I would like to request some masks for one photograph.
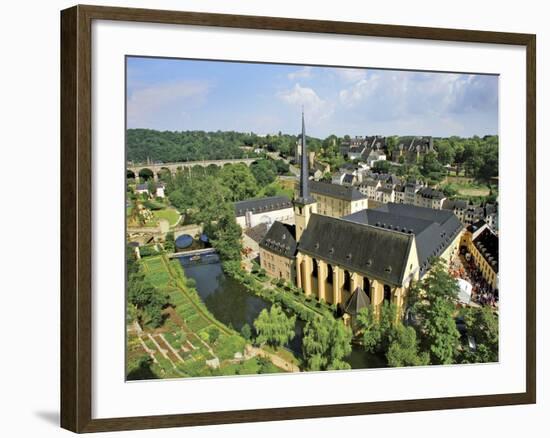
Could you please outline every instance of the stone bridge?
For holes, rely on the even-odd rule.
[[[144,170],[148,170],[152,172],[154,180],[158,180],[158,176],[159,172],[166,170],[170,171],[174,176],[178,170],[182,170],[186,168],[191,168],[196,166],[207,167],[211,165],[222,167],[227,164],[233,164],[242,163],[249,166],[254,162],[257,161],[257,158],[242,158],[240,159],[210,160],[194,161],[181,162],[161,163],[127,164],[127,174],[133,173],[136,180],[138,180],[140,173]]]

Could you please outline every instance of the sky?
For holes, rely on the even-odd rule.
[[[480,136],[498,133],[498,76],[486,75],[370,69],[248,63],[175,59],[127,57],[127,127],[179,131],[191,130],[252,132],[259,134],[287,133],[296,135],[301,129],[301,111],[304,107],[307,135],[323,138],[329,135],[375,135]]]

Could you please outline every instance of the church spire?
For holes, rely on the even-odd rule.
[[[304,231],[307,227],[311,215],[317,213],[317,205],[316,201],[309,193],[309,183],[308,160],[305,127],[304,113],[302,107],[302,122],[301,145],[301,166],[298,197],[294,201],[294,214],[296,229],[296,240],[299,241]]]
[[[309,183],[308,158],[306,141],[305,126],[304,112],[302,107],[302,122],[301,145],[301,161],[300,184],[300,191],[299,196],[306,201],[309,197]]]

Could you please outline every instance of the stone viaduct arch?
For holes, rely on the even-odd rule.
[[[170,171],[174,176],[179,169],[191,168],[197,166],[205,167],[212,166],[223,167],[224,165],[241,163],[249,166],[258,159],[255,158],[245,158],[241,159],[211,160],[167,163],[151,164],[135,164],[127,165],[126,170],[127,176],[132,175],[138,180],[140,173],[149,171],[152,172],[154,181],[158,180],[158,174],[163,171]]]

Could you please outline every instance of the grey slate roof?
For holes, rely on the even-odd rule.
[[[345,305],[344,312],[349,314],[353,316],[357,315],[361,309],[370,305],[370,300],[362,288],[358,286],[352,294]]]
[[[276,196],[272,197],[268,197],[256,199],[250,199],[234,203],[236,217],[244,216],[248,210],[255,214],[277,210],[292,207],[292,203],[288,197],[284,196]]]
[[[331,197],[349,201],[364,199],[367,197],[361,193],[354,187],[349,187],[318,181],[309,181],[310,192]]]
[[[393,188],[389,187],[381,187],[376,190],[378,191],[387,194],[391,194],[393,192]]]
[[[354,179],[354,175],[352,174],[345,174],[343,180],[343,182],[350,184],[352,184]]]
[[[449,210],[461,209],[465,209],[469,206],[468,205],[467,201],[461,200],[450,200],[448,199],[443,202],[443,208]]]
[[[285,257],[290,258],[294,257],[296,254],[297,246],[295,229],[294,225],[285,224],[276,220],[267,232],[265,236],[261,241],[259,245],[262,248]]]
[[[372,187],[376,187],[379,183],[379,181],[378,180],[368,179],[361,184],[361,186]]]
[[[390,285],[402,285],[405,270],[413,239],[412,235],[385,230],[374,226],[360,224],[345,220],[321,215],[313,214],[310,219],[307,227],[303,234],[299,243],[298,250],[313,257],[321,259],[329,263],[345,267],[351,271],[378,278]]]
[[[254,241],[258,243],[264,238],[270,227],[267,223],[261,223],[245,230],[244,233]]]
[[[463,228],[461,223],[453,212],[449,210],[438,210],[406,204],[388,203],[376,209],[362,210],[343,217],[342,219],[358,223],[370,225],[403,233],[414,234],[416,239],[416,245],[420,268],[420,275],[424,274],[430,267],[429,259],[433,257],[439,257]]]
[[[480,252],[484,258],[491,266],[493,270],[497,273],[499,272],[498,260],[499,258],[499,245],[498,238],[489,228],[485,228],[476,238],[474,238],[473,242],[476,247]]]
[[[445,196],[442,192],[429,187],[424,187],[418,191],[418,195],[419,194],[423,197],[429,199],[438,199],[440,200],[445,198]]]

